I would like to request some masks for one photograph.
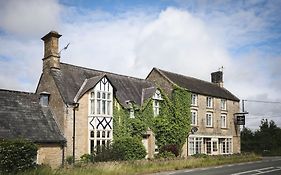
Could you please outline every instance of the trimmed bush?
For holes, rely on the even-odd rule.
[[[36,157],[38,148],[35,144],[29,141],[25,140],[1,140],[0,143],[0,174],[9,173],[15,173],[20,171],[24,171],[28,169],[33,168],[36,166]]]
[[[177,145],[173,144],[168,144],[170,145],[165,145],[161,147],[159,151],[161,153],[159,154],[169,152],[173,154],[174,154],[175,157],[179,156],[179,147]]]
[[[82,154],[84,155],[80,156],[80,161],[84,163],[88,163],[93,162],[93,155],[89,154]]]
[[[133,137],[123,137],[121,138],[115,139],[112,145],[114,160],[139,160],[145,158],[146,154],[146,151],[140,139]]]

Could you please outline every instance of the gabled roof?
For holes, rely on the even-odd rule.
[[[173,83],[190,91],[191,92],[209,96],[217,97],[231,100],[236,101],[240,101],[237,97],[230,92],[228,90],[213,83],[205,81],[191,77],[186,76],[178,74],[156,68],[153,68],[153,70],[157,71],[165,78],[169,81]]]
[[[110,83],[114,86],[117,100],[123,105],[121,106],[128,107],[127,101],[134,101],[138,105],[142,106],[142,99],[146,100],[148,98],[147,94],[143,99],[143,89],[153,87],[153,83],[146,81],[146,80],[133,77],[126,76],[108,72],[86,68],[72,65],[64,63],[60,63],[60,70],[51,70],[51,74],[53,77],[63,99],[66,104],[72,104],[79,91],[84,91],[94,87],[98,80],[105,75],[109,79]],[[87,81],[85,84],[85,79]],[[82,86],[82,90],[80,90]]]
[[[39,103],[39,95],[32,93],[13,91],[0,89],[0,138],[10,139],[14,139],[19,138],[28,139],[35,142],[42,143],[60,143],[65,141],[64,137],[62,136],[50,110],[48,107],[42,107]]]

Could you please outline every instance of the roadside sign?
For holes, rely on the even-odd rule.
[[[245,115],[237,115],[237,125],[245,125]]]

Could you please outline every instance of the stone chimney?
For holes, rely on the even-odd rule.
[[[219,71],[211,73],[211,82],[216,84],[220,87],[223,87],[223,72],[222,71]]]
[[[59,46],[59,38],[63,35],[57,34],[59,33],[55,31],[51,31],[43,37],[41,38],[44,42],[44,50],[43,67],[43,71],[51,69],[60,69],[60,63]]]

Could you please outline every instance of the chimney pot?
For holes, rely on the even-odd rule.
[[[59,39],[62,35],[55,31],[50,31],[50,32],[41,38],[44,42],[44,51],[43,66],[43,70],[49,69],[53,68],[60,69],[60,63],[59,46]]]
[[[211,82],[216,84],[221,87],[223,87],[223,72],[222,71],[219,71],[211,73]]]

